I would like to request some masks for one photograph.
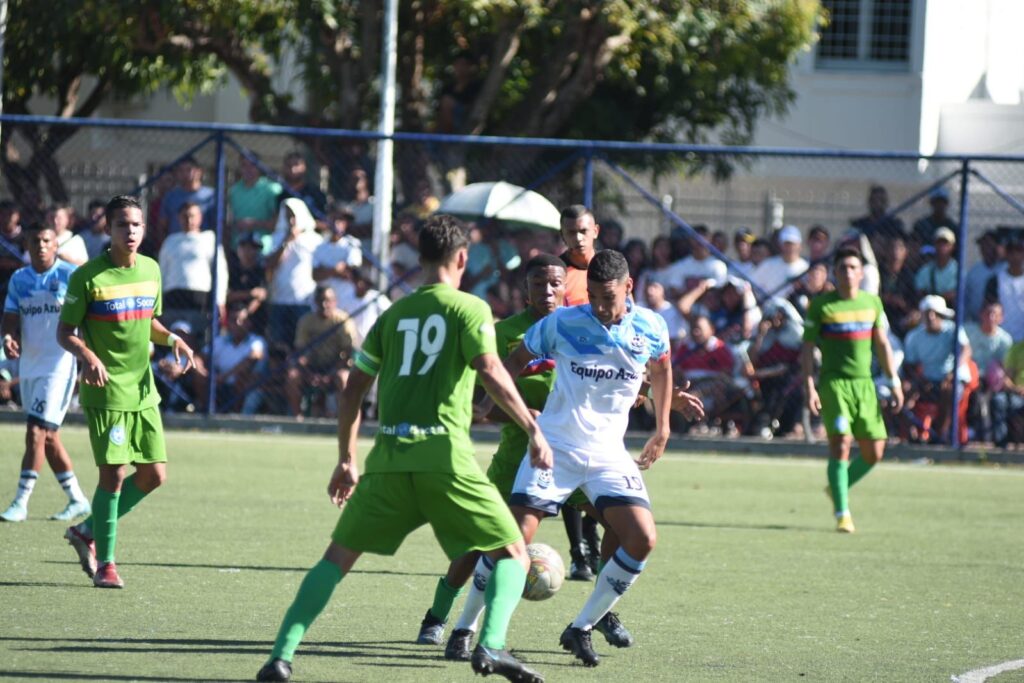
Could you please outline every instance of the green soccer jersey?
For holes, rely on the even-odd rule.
[[[61,322],[79,327],[87,347],[95,353],[106,368],[109,378],[103,387],[80,384],[80,402],[83,407],[123,411],[138,411],[157,405],[159,401],[150,365],[151,320],[161,313],[161,274],[156,260],[137,254],[135,266],[128,268],[117,267],[111,260],[107,251],[78,268],[71,276],[64,305],[61,311]]]
[[[821,350],[822,362],[820,376],[822,380],[837,378],[871,378],[872,338],[874,329],[885,325],[882,303],[879,296],[860,291],[851,299],[842,299],[836,291],[819,295],[813,299],[807,313],[805,322],[804,341],[815,343]]]
[[[456,473],[479,472],[469,434],[472,417],[472,398],[476,373],[470,366],[471,361],[482,354],[496,352],[493,320],[488,306],[483,300],[457,290],[446,284],[424,285],[395,303],[373,325],[355,359],[357,368],[378,378],[379,426],[374,445],[365,463],[365,472],[443,472]]]
[[[527,406],[536,410],[542,410],[554,384],[554,361],[541,358],[534,361],[517,377],[516,384]],[[537,320],[531,311],[528,309],[495,324],[497,352],[503,359],[512,353],[520,344],[526,332]],[[494,456],[495,459],[509,459],[519,462],[527,451],[529,443],[529,435],[514,422],[508,422],[503,425],[498,449]]]

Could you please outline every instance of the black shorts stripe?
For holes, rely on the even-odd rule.
[[[524,493],[513,493],[510,498],[509,503],[510,506],[518,506],[530,508],[541,512],[549,516],[555,516],[559,514],[561,504],[554,501],[546,500]]]
[[[650,502],[642,498],[627,496],[599,496],[595,502],[595,506],[599,512],[609,507],[622,506],[636,506],[651,510]]]
[[[55,432],[59,430],[60,425],[47,421],[35,415],[27,415],[26,420],[28,424],[38,426],[49,431]]]
[[[626,571],[632,574],[639,575],[641,571],[625,564],[619,557],[617,552],[613,554],[611,559],[621,568]]]

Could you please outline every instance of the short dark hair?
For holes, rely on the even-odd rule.
[[[813,225],[808,234],[808,238],[811,239],[817,235],[821,235],[826,239],[830,239],[830,235],[828,231],[824,226],[820,225]]]
[[[533,270],[548,267],[554,267],[566,270],[566,263],[558,257],[547,253],[541,253],[531,258],[527,263],[525,268],[525,272],[528,276]]]
[[[699,235],[706,238],[709,235],[710,231],[707,225],[703,224],[699,224],[691,227],[694,234]]]
[[[113,214],[120,210],[132,208],[142,210],[142,206],[137,197],[129,195],[116,195],[107,202],[105,209],[105,216],[109,224],[113,222]]]
[[[463,222],[450,214],[435,214],[426,221],[419,233],[420,258],[422,262],[438,265],[443,265],[452,259],[459,249],[467,247],[469,242],[466,228]]]
[[[179,216],[183,212],[192,208],[193,207],[202,209],[199,204],[193,201],[187,201],[182,203],[178,210]]]
[[[602,283],[616,281],[624,281],[629,277],[628,261],[619,251],[607,249],[596,252],[589,265],[587,271],[587,279],[596,282]]]
[[[54,231],[55,233],[55,228],[51,224],[44,222],[35,222],[22,229],[26,233],[38,232],[47,231]]]
[[[330,285],[324,284],[319,284],[315,287],[314,294],[314,300],[319,300],[326,296],[327,293],[334,293],[333,289]]]
[[[860,250],[848,247],[844,247],[837,250],[834,255],[833,262],[834,267],[841,263],[844,259],[852,257],[857,259],[863,267],[865,260]]]
[[[575,204],[566,207],[561,210],[560,215],[560,220],[577,220],[586,216],[593,216],[592,210],[581,204]]]

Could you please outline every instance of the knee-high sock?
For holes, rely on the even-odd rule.
[[[527,573],[521,564],[513,558],[503,558],[496,563],[493,574],[488,582],[485,593],[486,611],[479,641],[483,646],[494,649],[505,649],[508,626],[513,613],[522,596]]]
[[[73,471],[69,470],[65,472],[55,474],[56,479],[61,486],[71,502],[83,501],[87,500],[81,488],[76,476]]]
[[[122,484],[116,512],[116,516],[118,519],[122,517],[132,510],[148,494],[140,489],[137,485],[135,479],[137,475],[133,474],[126,478]],[[80,528],[88,534],[94,534],[93,529],[95,513],[95,508],[93,515],[88,518],[81,523]]]
[[[870,472],[875,463],[869,463],[859,456],[850,462],[848,473],[848,486],[851,487]]]
[[[293,659],[295,652],[305,633],[330,600],[334,590],[343,577],[338,566],[326,560],[322,560],[311,568],[302,582],[293,602],[286,612],[273,647],[271,658],[279,658],[289,662]]]
[[[597,578],[593,592],[572,624],[576,628],[590,629],[611,609],[626,591],[639,577],[646,563],[633,558],[620,547],[601,571]]]
[[[38,479],[38,473],[33,470],[22,470],[20,474],[18,487],[16,495],[14,499],[14,504],[19,504],[26,507],[36,484]]]
[[[586,513],[582,520],[582,530],[583,536],[588,545],[591,554],[596,555],[600,553],[600,537],[598,531],[598,520]]]
[[[433,616],[443,622],[447,622],[454,602],[463,591],[462,587],[456,588],[449,585],[445,577],[441,577],[436,588],[433,603],[430,612]]]
[[[93,520],[91,532],[95,541],[96,556],[99,563],[113,562],[115,553],[117,524],[117,515],[120,493],[116,492],[111,493],[98,486],[92,502]]]
[[[563,506],[561,512],[566,533],[569,543],[571,555],[578,553],[583,543],[582,512],[576,508],[571,506]],[[586,560],[582,556],[580,560]]]
[[[841,514],[849,511],[848,502],[849,474],[849,462],[845,460],[833,459],[829,459],[827,471],[829,483],[834,505],[834,510],[837,516]]]
[[[485,591],[494,568],[494,561],[482,554],[475,568],[471,585],[467,593],[466,601],[461,614],[454,627],[455,630],[466,629],[476,632],[478,620],[485,607]]]

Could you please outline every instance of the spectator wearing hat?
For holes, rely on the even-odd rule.
[[[899,218],[888,214],[889,200],[888,192],[885,187],[880,185],[874,185],[869,188],[868,203],[868,214],[854,220],[850,224],[870,239],[874,239],[876,235],[889,236],[895,234],[906,235],[903,223]]]
[[[951,306],[956,306],[957,285],[958,277],[958,264],[953,256],[956,239],[955,233],[950,228],[943,226],[935,230],[933,239],[934,253],[933,260],[925,264],[917,271],[914,281],[915,290],[920,298],[929,295],[939,295]]]
[[[994,230],[988,230],[976,240],[981,259],[969,269],[966,276],[964,311],[967,320],[978,321],[985,301],[985,294],[988,283],[997,273],[1006,267],[998,237],[998,233]]]
[[[917,220],[912,226],[912,233],[923,245],[933,242],[936,231],[942,227],[947,227],[956,233],[958,229],[958,223],[947,214],[950,202],[949,191],[944,187],[938,187],[929,192],[929,203],[931,207],[931,212]]]
[[[262,334],[266,326],[267,312],[266,302],[268,298],[266,275],[262,254],[263,240],[258,232],[250,231],[241,234],[238,239],[238,243],[228,260],[229,277],[228,282],[227,305],[231,307],[240,305],[246,308],[250,328],[258,334]]]
[[[956,376],[963,384],[969,380],[969,373],[963,372],[971,358],[970,340],[962,329],[958,333],[951,319],[954,313],[942,296],[930,293],[922,298],[919,307],[923,322],[907,334],[904,344],[904,360],[903,367],[905,383],[904,391],[909,408],[920,401],[934,404],[939,411],[935,421],[940,427],[940,434],[947,433],[951,416],[950,408],[953,402],[955,343],[962,345],[960,360],[962,370]]]
[[[808,270],[809,263],[801,256],[802,238],[800,231],[796,226],[788,225],[780,230],[778,236],[780,247],[780,254],[766,259],[751,273],[751,280],[768,295],[786,298],[793,292],[793,281]]]
[[[269,330],[270,341],[288,344],[292,342],[299,319],[310,310],[316,283],[313,278],[312,267],[314,250],[324,241],[316,231],[315,220],[304,200],[289,196],[282,204],[273,238],[272,251],[266,260],[270,293]]]
[[[361,266],[363,262],[361,241],[347,233],[353,222],[353,215],[346,207],[335,207],[328,216],[329,235],[327,239],[313,251],[313,278],[319,284],[330,286],[334,291],[340,307],[347,312],[342,303],[351,299],[354,292],[354,285],[351,278],[350,270]]]
[[[735,268],[745,276],[749,276],[755,266],[752,260],[752,247],[757,238],[749,227],[740,227],[735,233],[733,239],[733,245],[736,253]]]
[[[807,239],[808,251],[808,259],[812,264],[824,262],[829,258],[829,248],[831,239],[828,231],[823,225],[814,225],[809,230]]]
[[[1006,267],[989,280],[986,290],[986,301],[997,301],[1002,304],[1004,319],[1003,327],[1011,336],[1015,343],[1024,341],[1024,233],[1019,230],[1012,230],[1005,233],[1004,241],[1006,260]]]
[[[721,286],[725,282],[727,275],[727,268],[724,262],[712,256],[708,245],[709,229],[705,226],[699,225],[694,227],[693,232],[689,240],[690,255],[673,264],[669,275],[668,292],[670,297],[688,292],[700,282],[706,280],[712,280],[715,287]]]

